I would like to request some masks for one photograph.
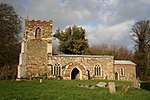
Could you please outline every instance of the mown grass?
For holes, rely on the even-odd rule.
[[[130,82],[114,81],[116,85],[117,91],[115,94],[110,94],[108,88],[98,88],[94,89],[82,88],[77,85],[82,84],[89,84],[94,85],[101,81],[103,81],[107,83],[111,81],[101,80],[67,80],[69,81],[63,80],[42,80],[44,81],[40,84],[39,80],[33,80],[31,81],[19,81],[21,82],[15,81],[0,81],[0,100],[149,100],[150,96],[150,91],[142,89],[140,89],[128,88],[130,89],[126,92],[120,92],[123,86],[132,85],[132,83]]]

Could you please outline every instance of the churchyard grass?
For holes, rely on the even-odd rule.
[[[141,89],[129,88],[127,92],[121,92],[122,87],[125,86],[132,85],[132,83],[130,82],[123,81],[119,81],[99,80],[43,80],[41,84],[39,80],[28,80],[24,81],[0,81],[0,100],[149,100],[150,98],[150,92],[149,90]],[[117,92],[114,94],[110,94],[108,88],[97,88],[93,89],[87,88],[83,88],[79,87],[79,84],[96,85],[99,81],[108,83],[109,82],[115,82]]]

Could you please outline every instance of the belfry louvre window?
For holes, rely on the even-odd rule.
[[[94,75],[97,76],[102,76],[102,71],[101,66],[97,64],[96,66],[95,64],[94,71]]]
[[[56,63],[53,68],[53,75],[61,76],[61,68],[60,64]]]

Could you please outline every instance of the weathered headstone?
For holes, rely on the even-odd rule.
[[[110,82],[108,83],[109,87],[109,92],[112,94],[116,92],[115,82],[114,84],[114,82]]]
[[[106,87],[106,83],[104,82],[98,82],[100,83],[96,84],[96,86],[101,87]]]
[[[136,78],[133,82],[133,87],[136,88],[140,89],[140,81],[137,79]]]

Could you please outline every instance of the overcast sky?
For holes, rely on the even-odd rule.
[[[5,2],[9,3],[14,7],[16,12],[23,18],[25,18],[27,14],[29,17],[29,19],[40,20],[45,20],[49,21],[51,15],[53,19],[53,34],[58,27],[62,30],[63,30],[68,26],[74,26],[72,25],[82,26],[85,30],[86,28],[86,38],[88,39],[90,46],[94,44],[112,44],[116,45],[125,46],[130,49],[133,48],[134,43],[133,42],[130,36],[131,34],[131,28],[133,24],[137,21],[141,19],[150,19],[150,0],[0,0],[0,2]]]

